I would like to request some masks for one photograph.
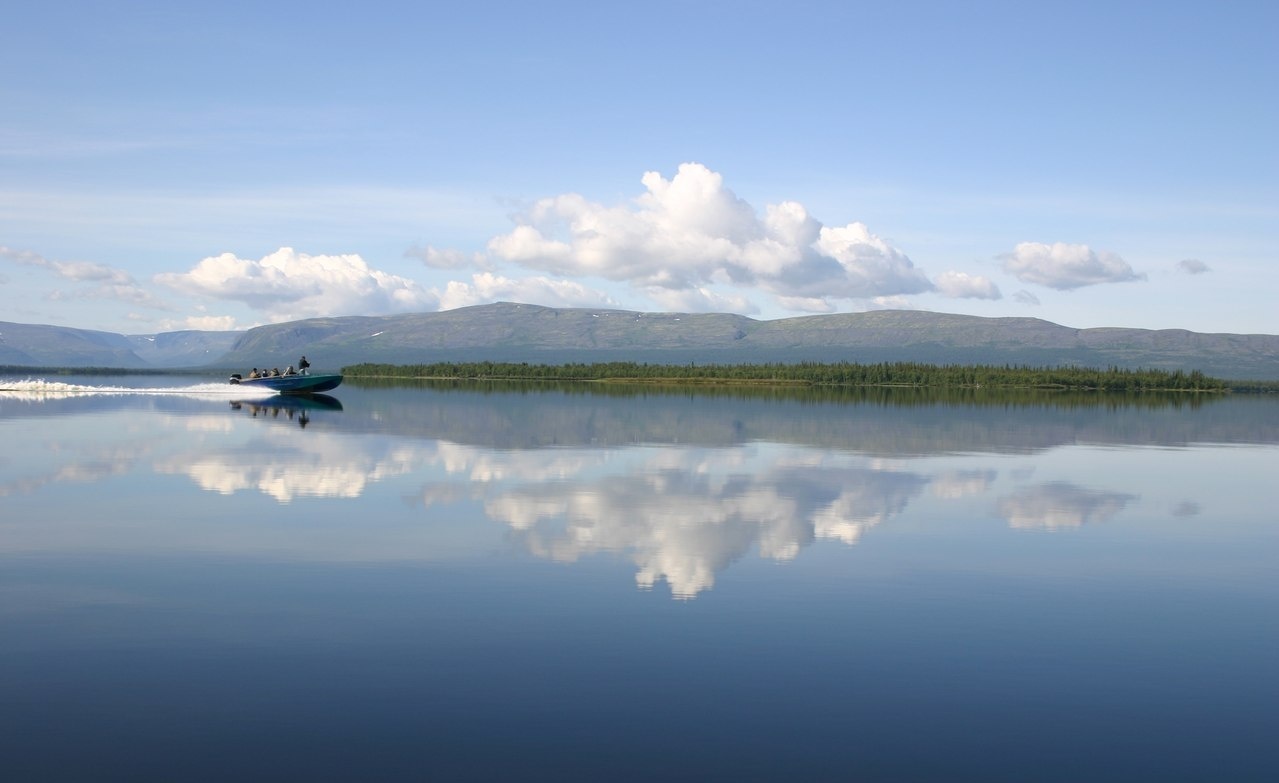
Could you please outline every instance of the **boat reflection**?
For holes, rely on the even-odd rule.
[[[283,414],[288,421],[296,420],[303,429],[311,422],[309,411],[319,410],[332,411],[342,411],[343,407],[340,401],[333,397],[322,394],[312,395],[279,395],[262,400],[231,400],[230,407],[234,410],[247,410],[251,417],[271,418],[278,419]]]

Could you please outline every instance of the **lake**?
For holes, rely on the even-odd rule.
[[[1255,781],[1279,779],[1273,740],[1279,721],[1279,400],[1268,396],[1144,396],[896,390],[808,391],[473,385],[346,385],[315,401],[253,396],[210,378],[124,377],[0,378],[0,765],[3,780],[562,780]]]

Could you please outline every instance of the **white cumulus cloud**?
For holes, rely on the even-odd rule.
[[[1177,264],[1178,270],[1184,273],[1194,275],[1202,274],[1210,271],[1208,265],[1202,261],[1197,259],[1184,259]]]
[[[658,287],[651,287],[645,291],[649,298],[655,302],[663,309],[669,312],[705,312],[709,313],[730,312],[741,314],[754,314],[758,309],[745,297],[720,294],[705,287],[682,289],[673,289]]]
[[[1108,252],[1098,252],[1083,244],[1022,242],[1017,245],[1012,252],[1004,257],[1004,269],[1022,282],[1037,284],[1060,290],[1069,290],[1095,284],[1123,282],[1146,279],[1144,275],[1138,274],[1118,255]]]
[[[359,255],[309,255],[284,247],[258,260],[242,259],[230,253],[205,258],[188,272],[156,275],[156,282],[192,295],[241,302],[262,313],[271,321],[279,322],[312,317],[351,314],[371,315],[437,309],[438,297],[414,281],[371,268]]]
[[[778,302],[784,309],[812,313],[828,313],[836,311],[834,307],[828,300],[817,297],[777,297]]]
[[[880,296],[874,297],[871,301],[871,309],[880,309],[911,310],[915,308],[911,301],[907,298],[903,296]]]
[[[934,280],[934,284],[937,290],[941,295],[951,298],[971,298],[997,300],[1003,298],[999,288],[990,280],[984,276],[972,275],[957,271],[947,271],[937,276]]]
[[[64,301],[80,299],[110,299],[160,310],[172,310],[171,306],[138,284],[134,278],[126,271],[95,262],[50,260],[35,252],[0,246],[0,257],[22,265],[44,269],[63,279],[82,285],[72,290],[52,290],[45,297],[52,301]]]
[[[231,331],[236,329],[236,322],[233,316],[193,316],[181,320],[166,322],[162,329],[166,331],[181,330],[185,329],[205,331]]]
[[[616,307],[617,303],[604,293],[590,288],[574,281],[544,277],[514,279],[487,272],[473,275],[471,282],[451,281],[438,296],[440,309],[444,310],[499,301],[510,301],[554,307]]]
[[[820,311],[832,300],[911,294],[932,290],[933,285],[908,257],[857,221],[840,227],[824,227],[800,204],[790,201],[767,206],[761,214],[724,185],[722,176],[697,163],[685,163],[670,180],[655,171],[644,174],[641,181],[647,191],[621,206],[605,206],[573,193],[541,199],[516,219],[520,222],[511,232],[491,239],[486,250],[497,260],[557,275],[595,277],[628,283],[665,304],[676,291],[675,301],[707,299],[708,286],[743,286],[759,289],[785,302],[805,302],[807,310]]]
[[[485,266],[485,257],[481,254],[473,253],[469,254],[457,250],[439,249],[429,245],[423,248],[411,247],[405,253],[405,257],[418,258],[428,267],[438,269],[454,269]]]

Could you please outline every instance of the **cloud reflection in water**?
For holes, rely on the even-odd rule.
[[[1122,510],[1138,497],[1131,494],[1090,490],[1066,482],[1050,482],[1025,489],[999,500],[998,513],[1014,528],[1044,528],[1049,529],[1076,528],[1086,524],[1105,521]]]
[[[423,481],[416,500],[421,507],[443,509],[465,502],[479,502],[487,518],[505,525],[526,550],[536,556],[568,564],[598,553],[614,553],[634,563],[636,584],[647,589],[665,581],[676,598],[689,599],[714,586],[717,574],[754,550],[762,557],[787,562],[816,541],[829,540],[854,545],[871,529],[903,513],[911,501],[927,491],[936,501],[958,501],[990,491],[999,478],[995,469],[947,469],[932,475],[905,469],[909,462],[858,457],[802,448],[753,445],[726,448],[638,447],[628,449],[496,450],[442,441],[359,440],[319,433],[300,438],[277,429],[265,435],[260,448],[205,451],[156,463],[157,472],[182,473],[203,489],[224,494],[256,490],[286,505],[299,497],[359,498],[376,482],[433,473],[442,477]],[[1062,481],[1024,488],[999,500],[996,512],[1014,528],[1064,529],[1109,519],[1137,498],[1131,494],[1090,490]]]
[[[852,545],[866,530],[901,512],[929,481],[919,474],[854,467],[795,466],[786,459],[762,469],[757,463],[750,472],[716,472],[708,464],[706,453],[697,450],[657,449],[652,458],[658,468],[586,481],[540,483],[512,489],[486,501],[484,510],[492,519],[509,524],[533,554],[568,563],[597,552],[624,553],[637,567],[636,582],[645,589],[665,580],[676,597],[689,598],[714,585],[715,575],[754,548],[763,557],[788,561],[816,539],[835,539]]]
[[[225,517],[206,504],[204,513],[217,520],[216,536],[194,524],[152,524],[130,544],[143,549],[163,538],[171,547],[270,552],[286,558],[416,560],[439,557],[442,547],[490,546],[504,535],[534,556],[567,564],[604,553],[632,564],[637,585],[649,589],[665,581],[674,597],[688,599],[714,587],[720,572],[749,555],[786,563],[821,540],[853,545],[918,502],[927,516],[995,514],[1010,527],[1063,530],[1112,519],[1139,497],[1071,481],[1078,466],[1058,460],[1050,467],[1037,459],[1098,428],[1092,409],[1051,411],[1039,429],[983,417],[982,409],[875,409],[870,416],[857,406],[806,407],[747,403],[752,415],[699,398],[656,399],[652,415],[636,417],[632,398],[561,399],[552,395],[492,400],[479,395],[418,395],[397,407],[318,405],[233,402],[230,417],[180,397],[80,398],[40,403],[50,427],[32,425],[27,457],[4,472],[0,497],[42,496],[52,484],[145,481],[148,473],[183,477],[200,490],[228,498]],[[984,445],[1008,429],[1011,440],[989,450],[961,448],[938,433],[984,431],[974,442]],[[334,504],[310,503],[307,515],[265,516],[254,494],[283,505],[330,498]],[[25,548],[49,547],[66,522],[40,530],[33,525],[20,528]],[[122,542],[122,532],[98,523],[79,532],[81,541]],[[1200,513],[1196,499],[1163,502],[1176,518]],[[1065,481],[1031,483],[1038,472],[1064,470]],[[305,542],[276,521],[308,526]],[[69,415],[94,401],[92,420]],[[306,410],[317,423],[300,429],[297,418]],[[111,434],[86,438],[86,422]],[[750,422],[750,431],[723,425],[726,420]],[[12,417],[21,424],[33,414],[24,407]],[[969,502],[996,491],[999,501]],[[40,502],[42,514],[66,517]],[[1065,414],[1081,417],[1072,430]],[[368,523],[357,532],[348,522]]]

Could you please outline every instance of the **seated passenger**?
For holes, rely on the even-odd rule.
[[[261,377],[258,368],[254,367],[248,377],[251,379],[255,379]]]
[[[284,376],[291,376],[297,374],[294,367],[290,364],[284,372]]]

